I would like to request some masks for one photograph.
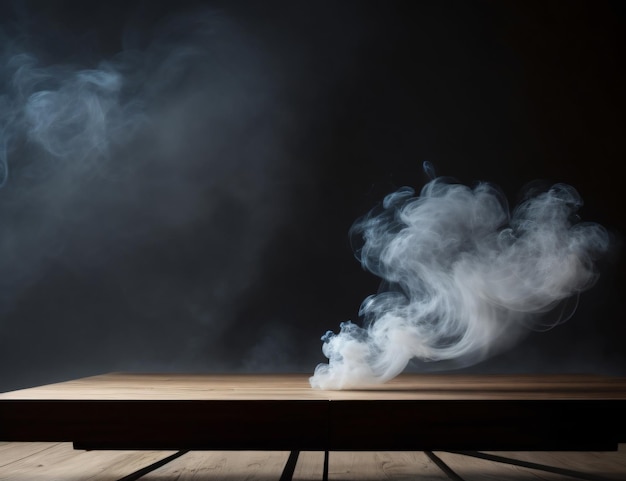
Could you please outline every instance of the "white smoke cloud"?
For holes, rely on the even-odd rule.
[[[548,190],[528,197],[510,213],[505,198],[497,187],[483,182],[473,188],[435,176],[416,197],[412,189],[404,188],[387,196],[380,210],[373,211],[353,225],[354,233],[361,235],[364,243],[357,253],[363,267],[383,279],[380,292],[365,299],[359,313],[364,319],[363,328],[351,322],[343,322],[339,333],[327,332],[322,349],[329,362],[317,366],[310,380],[312,387],[323,389],[346,389],[386,382],[401,373],[413,357],[425,361],[455,360],[459,365],[471,365],[511,345],[532,328],[543,322],[542,315],[551,311],[561,302],[591,287],[598,277],[593,264],[597,256],[609,247],[608,231],[596,223],[580,222],[575,213],[583,203],[576,190],[569,185],[555,184]],[[432,167],[427,164],[425,170],[432,174]]]

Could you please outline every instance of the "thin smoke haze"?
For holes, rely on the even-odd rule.
[[[609,234],[600,224],[580,221],[576,213],[583,203],[578,193],[571,185],[555,184],[546,190],[530,194],[510,212],[504,193],[497,187],[484,181],[471,188],[447,178],[436,177],[432,166],[426,162],[424,169],[430,178],[417,197],[411,188],[403,188],[387,196],[381,206],[355,222],[351,233],[362,239],[362,246],[355,252],[363,267],[382,279],[380,291],[364,300],[358,313],[364,320],[363,327],[349,321],[342,323],[339,333],[328,332],[323,338],[322,351],[329,361],[318,365],[310,381],[312,387],[322,389],[349,389],[384,383],[401,373],[412,359],[428,362],[453,361],[458,366],[470,366],[511,346],[532,329],[545,329],[564,321],[564,314],[548,323],[546,315],[565,301],[592,287],[599,276],[594,261],[609,248]]]
[[[153,27],[129,25],[120,49],[115,44],[110,53],[62,51],[37,32],[29,36],[8,35],[0,29],[0,267],[0,325],[5,331],[11,314],[20,310],[20,300],[56,276],[65,276],[81,285],[99,285],[96,298],[108,291],[123,328],[141,330],[142,323],[166,331],[174,318],[181,325],[179,343],[191,346],[170,355],[163,349],[149,354],[167,366],[199,357],[237,317],[243,294],[254,287],[265,253],[288,214],[287,204],[291,188],[283,179],[293,176],[295,168],[285,152],[291,139],[285,140],[284,123],[290,111],[279,95],[284,81],[283,71],[270,68],[272,54],[255,34],[242,27],[242,21],[217,10],[200,8],[181,11]],[[82,335],[87,339],[102,326],[96,306],[92,315],[79,315]],[[68,319],[85,304],[78,299],[57,316]],[[51,316],[33,316],[35,324]],[[116,340],[117,350],[128,341]]]

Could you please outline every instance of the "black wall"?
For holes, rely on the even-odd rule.
[[[513,349],[469,369],[476,371],[600,372],[625,375],[624,274],[622,253],[625,138],[624,8],[621,2],[586,1],[256,2],[3,1],[1,11],[3,137],[9,174],[0,193],[0,389],[5,390],[110,371],[311,371],[322,357],[320,335],[347,319],[356,320],[360,301],[377,290],[378,279],[362,269],[352,253],[347,233],[353,221],[376,205],[384,195],[406,184],[419,189],[427,179],[420,166],[427,159],[439,173],[469,184],[484,180],[500,185],[513,205],[524,185],[535,180],[570,183],[585,201],[580,218],[601,223],[612,233],[614,247],[599,265],[600,281],[583,295],[572,319],[548,332],[533,333]],[[51,90],[69,77],[62,72],[111,68],[129,81],[120,98],[120,118],[100,133],[113,141],[109,149],[56,156],[44,153],[25,132],[33,125],[20,126],[6,112],[20,112],[14,82],[16,54],[28,52],[39,61],[33,74],[48,72]],[[82,128],[80,119],[66,128]]]

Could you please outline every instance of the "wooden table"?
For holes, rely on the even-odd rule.
[[[71,441],[77,449],[226,450],[277,450],[295,453],[302,451],[461,451],[474,450],[507,451],[610,451],[626,440],[626,379],[591,375],[506,375],[404,374],[377,388],[347,391],[323,391],[310,388],[307,375],[257,375],[137,374],[113,373],[0,394],[0,441]]]

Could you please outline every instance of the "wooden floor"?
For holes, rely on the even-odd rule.
[[[139,479],[143,481],[280,480],[289,452],[234,451],[192,451],[184,453],[171,451],[90,451],[74,450],[70,443],[0,443],[0,480],[5,481],[111,481]],[[619,450],[610,452],[500,452],[496,453],[402,452],[331,452],[329,456],[329,479],[346,481],[393,480],[474,480],[513,481],[534,480],[572,480],[577,479],[622,481],[626,479],[626,445],[620,445]],[[300,454],[292,480],[309,481],[322,479],[324,454],[320,452],[304,452]],[[526,466],[511,464],[519,461]]]

